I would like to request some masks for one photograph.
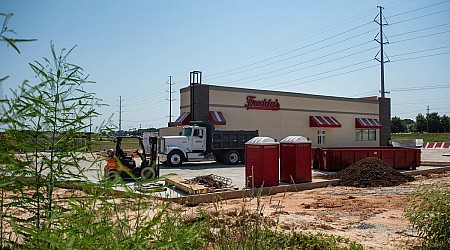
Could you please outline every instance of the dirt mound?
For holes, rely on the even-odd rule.
[[[338,186],[365,187],[379,187],[396,186],[409,181],[413,181],[415,179],[412,176],[404,175],[397,171],[391,167],[386,163],[378,158],[374,158],[370,157],[359,161],[350,166],[349,167],[329,176],[329,178],[340,179]]]

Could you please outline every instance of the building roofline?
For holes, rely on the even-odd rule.
[[[308,98],[321,99],[341,101],[361,102],[366,103],[378,103],[378,97],[365,97],[357,98],[343,97],[329,96],[310,94],[290,92],[279,91],[265,90],[252,89],[248,88],[228,87],[213,85],[205,84],[201,84],[207,86],[208,86],[210,90],[226,91],[231,92],[242,92],[247,91],[251,93],[255,93],[262,94],[287,96]],[[180,93],[189,92],[189,86],[180,89]]]

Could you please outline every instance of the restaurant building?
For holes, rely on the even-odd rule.
[[[180,117],[169,126],[181,126],[186,125],[193,121],[213,121],[217,130],[258,130],[260,136],[266,136],[271,137],[279,141],[290,135],[299,135],[309,138],[313,146],[320,147],[345,146],[386,146],[390,136],[390,99],[374,97],[358,98],[349,98],[263,90],[218,86],[202,84],[200,79],[193,78],[191,73],[191,85],[180,90]]]

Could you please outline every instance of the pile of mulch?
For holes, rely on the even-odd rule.
[[[397,186],[406,182],[414,180],[414,177],[407,175],[401,173],[391,167],[383,161],[377,158],[370,157],[359,161],[355,163],[347,168],[340,171],[334,174],[329,175],[328,178],[333,179],[340,179],[338,186],[363,187],[380,187]]]

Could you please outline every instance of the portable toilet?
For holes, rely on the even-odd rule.
[[[245,169],[246,187],[256,187],[279,186],[279,143],[269,137],[254,137],[245,144],[245,156],[246,160],[245,165]]]
[[[280,181],[288,183],[312,182],[311,157],[311,142],[306,138],[302,136],[289,136],[280,141]]]

